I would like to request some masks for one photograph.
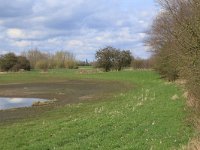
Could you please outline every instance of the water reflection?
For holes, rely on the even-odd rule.
[[[33,98],[10,98],[0,97],[0,110],[15,108],[28,107],[32,106],[33,103],[38,102],[43,102],[48,100],[43,99]]]

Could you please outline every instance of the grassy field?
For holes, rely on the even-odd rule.
[[[52,70],[47,73],[41,73],[37,71],[18,73],[0,74],[0,84],[16,83],[45,82],[54,80],[85,79],[116,81],[132,84],[133,88],[125,92],[116,93],[110,98],[105,98],[98,101],[92,101],[76,104],[71,104],[43,113],[36,117],[17,121],[14,123],[4,123],[0,124],[0,150],[27,149],[39,150],[37,149],[47,150],[60,149],[58,150],[86,149],[134,149],[138,150],[147,149],[178,149],[187,143],[193,132],[192,128],[186,120],[188,115],[182,90],[174,84],[169,84],[164,81],[160,80],[158,75],[151,71],[129,71],[102,73],[95,72],[90,69],[85,69],[81,70]],[[171,98],[176,95],[176,100]]]

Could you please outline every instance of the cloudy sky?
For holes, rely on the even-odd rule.
[[[94,58],[95,51],[106,46],[112,46],[118,48],[130,50],[135,56],[145,58],[149,57],[148,47],[143,46],[143,41],[146,37],[145,33],[151,24],[153,19],[157,13],[158,9],[153,0],[11,0],[0,0],[0,53],[13,52],[19,54],[23,51],[28,49],[37,48],[43,51],[52,53],[58,50],[67,50],[74,53],[78,59],[83,60],[87,59],[92,61]]]

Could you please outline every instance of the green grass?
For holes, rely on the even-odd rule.
[[[29,149],[33,150],[44,149],[57,149],[61,150],[86,149],[84,150],[93,149],[134,149],[138,150],[155,149],[177,149],[187,143],[193,131],[191,127],[186,121],[188,113],[185,108],[185,101],[182,97],[182,90],[173,84],[166,84],[164,81],[160,80],[158,75],[151,71],[129,71],[102,73],[80,74],[75,70],[52,70],[48,73],[41,74],[37,71],[28,73],[12,73],[0,75],[0,83],[12,83],[29,82],[71,79],[82,79],[86,78],[100,80],[113,80],[130,83],[134,85],[134,88],[126,92],[113,95],[113,98],[92,102],[88,102],[64,106],[61,108],[44,113],[37,117],[19,121],[15,123],[8,123],[0,125],[0,150],[13,149]],[[172,100],[171,97],[176,94],[179,96],[179,100]]]
[[[58,69],[54,69],[56,70],[49,70],[49,72],[41,72],[37,70],[34,70],[30,72],[12,73],[0,74],[0,84],[15,83],[22,83],[39,82],[48,82],[53,80],[57,80],[56,81],[65,79],[72,78],[75,76],[76,76],[76,70]]]

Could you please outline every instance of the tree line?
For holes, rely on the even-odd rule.
[[[75,56],[71,53],[67,51],[57,51],[57,52],[53,54],[49,53],[45,53],[37,49],[32,49],[34,50],[29,50],[24,52],[19,56],[17,56],[13,53],[8,53],[0,56],[0,71],[14,71],[25,70],[29,71],[31,69],[42,69],[43,71],[47,71],[48,69],[63,68],[73,69],[77,68],[77,61],[75,60]]]
[[[103,70],[107,72],[113,70],[120,71],[124,68],[130,67],[134,69],[152,69],[153,67],[154,62],[153,58],[146,59],[136,58],[131,54],[130,50],[122,50],[111,46],[107,46],[107,47],[100,49],[97,51],[95,56],[96,58],[95,67],[99,68],[103,68]]]
[[[77,62],[73,53],[66,51],[63,50],[55,52],[56,53],[46,53],[41,51],[37,49],[33,49],[35,50],[29,50],[22,53],[22,55],[26,57],[30,62],[31,68],[38,69],[50,69],[61,68],[65,68],[72,69],[77,68]]]
[[[80,66],[91,66],[91,65],[97,68],[101,68],[105,71],[107,72],[113,70],[121,71],[122,69],[127,67],[131,67],[135,69],[148,69],[152,68],[153,64],[153,62],[151,58],[150,59],[146,59],[134,58],[131,53],[130,50],[123,50],[109,46],[106,47],[98,50],[95,55],[96,61],[92,62],[88,62],[88,60],[84,61],[78,61],[76,60],[74,55],[71,53],[67,51],[58,51],[53,54],[51,53],[46,53],[41,51],[37,49],[34,49],[22,52],[21,56],[17,56],[13,53],[8,53],[4,55],[0,55],[0,71],[14,71],[25,70],[29,71],[31,69],[43,69],[41,70],[46,71],[49,69],[61,68],[76,69]]]
[[[199,0],[158,0],[158,2],[162,8],[162,10],[159,14],[154,21],[151,29],[149,33],[149,37],[146,42],[146,43],[152,47],[154,53],[155,63],[155,68],[163,77],[168,79],[169,81],[173,81],[179,78],[185,80],[187,89],[193,99],[196,99],[195,106],[200,106],[200,44],[200,4]]]

